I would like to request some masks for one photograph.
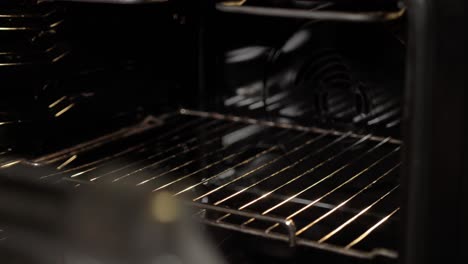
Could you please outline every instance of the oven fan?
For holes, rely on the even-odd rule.
[[[343,119],[347,116],[366,115],[372,111],[374,90],[363,82],[355,77],[351,71],[345,60],[339,53],[332,49],[321,49],[309,57],[307,61],[303,64],[296,77],[295,85],[299,93],[304,94],[312,101],[315,106],[317,116],[324,120],[329,121],[335,119]]]

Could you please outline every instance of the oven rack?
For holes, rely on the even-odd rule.
[[[3,168],[7,170],[15,165],[36,166],[53,166],[57,172],[37,176],[42,180],[71,183],[76,187],[86,183],[116,183],[128,184],[147,192],[168,191],[199,209],[194,216],[206,224],[275,240],[285,241],[291,246],[306,246],[350,256],[367,259],[382,256],[393,259],[397,257],[395,233],[398,220],[398,171],[400,164],[399,153],[401,144],[399,140],[325,129],[264,121],[249,118],[183,109],[178,111],[145,122],[73,148],[30,161],[22,160]]]
[[[245,0],[231,1],[229,0],[220,2],[216,4],[216,9],[221,12],[250,15],[278,17],[300,19],[325,20],[334,21],[357,22],[381,22],[392,21],[400,18],[405,14],[406,10],[402,2],[395,1],[396,8],[387,10],[371,10],[365,11],[349,10],[341,8],[337,8],[337,1],[300,1],[303,5],[308,2],[305,7],[291,7],[278,5],[278,2],[261,1],[260,5],[254,0]]]
[[[0,14],[0,34],[2,37],[7,36],[7,39],[11,39],[14,41],[3,41],[0,45],[0,67],[10,67],[49,64],[56,63],[66,56],[69,52],[69,48],[63,43],[56,42],[56,36],[63,26],[64,21],[59,8],[48,5],[31,5],[33,6],[2,7]]]
[[[57,18],[57,9],[53,8],[48,8],[39,11],[35,10],[20,11],[14,10],[3,9],[0,13],[0,21],[2,21],[2,26],[0,26],[0,31],[4,31],[13,32],[17,31],[24,32],[38,32],[52,30],[56,29],[63,23],[63,19]]]

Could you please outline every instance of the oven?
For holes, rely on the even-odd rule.
[[[6,263],[297,263],[313,261],[351,263],[425,263],[429,261],[461,261],[465,253],[462,247],[466,231],[466,147],[465,132],[466,36],[460,29],[466,22],[466,1],[329,0],[198,0],[60,0],[22,1],[0,3],[0,72],[3,95],[0,99],[0,238],[0,257]]]

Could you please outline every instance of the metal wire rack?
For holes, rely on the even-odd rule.
[[[0,46],[0,67],[6,67],[50,63],[54,63],[62,59],[69,52],[66,46],[60,43],[56,43],[52,40],[62,26],[64,21],[56,7],[48,5],[39,5],[25,6],[19,5],[15,7],[2,7],[0,14],[0,35],[6,39]]]
[[[296,1],[270,1],[241,0],[237,1],[224,1],[216,4],[216,9],[221,12],[243,14],[250,15],[279,17],[301,19],[327,20],[353,22],[379,22],[392,21],[398,19],[403,16],[406,10],[402,1],[395,1],[395,8],[389,9],[373,10],[363,11],[340,8],[339,1],[297,1],[296,5],[290,6],[283,6],[278,3],[288,3]]]
[[[290,246],[306,246],[361,258],[372,258],[376,256],[397,258],[395,232],[398,222],[398,171],[400,164],[399,154],[401,144],[400,140],[330,130],[264,121],[248,118],[182,109],[178,112],[151,119],[135,126],[85,144],[31,161],[19,160],[16,164],[53,165],[56,169],[55,173],[39,176],[43,180],[72,183],[77,186],[86,183],[119,182],[132,185],[144,191],[168,191],[185,200],[199,210],[194,216],[206,224],[272,239],[288,242]]]

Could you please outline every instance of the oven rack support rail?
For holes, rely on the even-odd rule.
[[[406,8],[402,2],[398,2],[398,10],[366,11],[355,11],[333,10],[329,9],[329,7],[334,5],[332,1],[325,1],[317,4],[314,8],[310,9],[286,8],[273,6],[266,6],[248,5],[249,0],[241,0],[239,1],[225,1],[216,4],[216,9],[221,12],[250,15],[265,16],[300,19],[325,20],[331,21],[354,22],[386,22],[396,20],[402,17],[406,12]]]

